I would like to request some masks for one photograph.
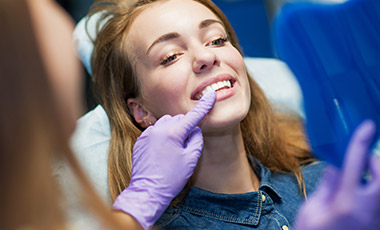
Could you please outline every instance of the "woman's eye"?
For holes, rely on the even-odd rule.
[[[210,42],[209,44],[208,42],[208,45],[215,46],[223,46],[224,44],[224,43],[228,42],[228,38],[222,37],[220,38],[219,38]]]
[[[160,65],[164,65],[168,64],[177,59],[178,55],[179,54],[174,54],[172,55],[167,56],[161,61]]]

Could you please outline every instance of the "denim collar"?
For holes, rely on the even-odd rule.
[[[258,225],[261,215],[271,211],[273,203],[281,202],[282,197],[270,180],[271,178],[271,172],[255,159],[251,159],[248,157],[250,159],[251,167],[258,176],[260,180],[260,186],[258,191],[240,194],[222,194],[214,193],[191,186],[185,199],[176,206],[183,211],[222,221],[250,225]],[[265,202],[263,199],[265,195]]]

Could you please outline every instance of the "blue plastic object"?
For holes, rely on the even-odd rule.
[[[314,152],[318,158],[329,162],[336,166],[341,167],[346,147],[353,132],[360,122],[366,119],[373,119],[377,126],[375,140],[379,138],[380,116],[380,0],[353,0],[342,3],[328,4],[301,2],[285,4],[276,18],[274,34],[275,44],[279,58],[285,61],[293,71],[299,82],[303,92],[307,134]]]
[[[213,0],[214,3],[220,8],[230,21],[238,37],[241,46],[242,46],[244,55],[252,57],[274,57],[274,54],[272,44],[272,37],[270,33],[270,25],[266,7],[265,0]]]

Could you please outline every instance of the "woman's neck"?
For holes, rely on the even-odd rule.
[[[244,146],[244,145],[241,131],[239,125],[229,132],[218,135],[210,135],[204,134],[204,146],[202,154],[191,180],[192,185],[208,191],[217,193],[234,194],[257,191],[260,183],[258,177],[253,171],[248,160]]]

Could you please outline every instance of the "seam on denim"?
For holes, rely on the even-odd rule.
[[[259,207],[261,211],[262,209],[262,202],[260,202],[261,200],[261,196],[262,192],[260,190],[257,194],[258,198],[257,196],[257,201],[256,210],[254,215],[255,219],[255,223],[257,223],[258,225],[260,217],[259,209]]]
[[[273,208],[275,212],[285,220],[288,226],[290,226],[288,219],[279,212],[277,210],[273,204]]]
[[[277,218],[269,216],[266,217],[269,219],[271,219],[275,221],[280,229],[281,229],[282,226],[281,225]]]
[[[257,217],[252,220],[244,218],[235,218],[229,217],[222,215],[220,215],[213,213],[197,209],[182,205],[179,205],[182,207],[183,211],[186,211],[191,213],[205,216],[217,219],[218,220],[220,220],[230,222],[244,224],[250,224],[257,225],[256,221]]]
[[[181,210],[179,208],[175,208],[175,213],[164,221],[164,222],[158,225],[155,225],[160,228],[165,226],[169,224],[180,215]]]

